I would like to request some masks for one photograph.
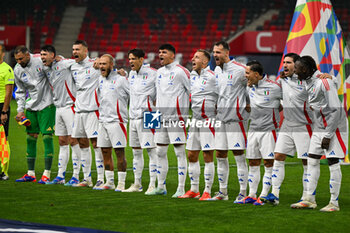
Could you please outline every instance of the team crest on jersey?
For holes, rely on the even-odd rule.
[[[87,71],[86,69],[86,74],[90,74],[90,69],[88,69]]]
[[[55,69],[53,70],[57,70],[55,71],[59,70],[59,66],[57,66],[53,68]]]
[[[233,76],[232,74],[228,74],[228,77],[227,86],[232,86],[233,84],[233,80],[232,82]]]
[[[169,85],[173,85],[175,74],[174,72],[171,72],[169,78],[168,86]]]
[[[269,90],[265,90],[264,93],[265,97],[266,96],[270,94]]]
[[[37,65],[36,70],[37,72],[41,72],[43,70],[38,66]]]

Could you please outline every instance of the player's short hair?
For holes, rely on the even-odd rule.
[[[23,45],[20,45],[16,47],[14,51],[14,54],[23,53],[24,54],[29,53],[29,52],[28,48]]]
[[[6,52],[6,49],[4,45],[2,44],[0,44],[1,48],[1,52],[4,53]]]
[[[204,55],[208,60],[209,62],[210,60],[210,54],[207,50],[203,49],[198,49],[197,52],[202,52]]]
[[[300,57],[298,54],[294,53],[288,53],[283,56],[285,57],[289,57],[293,58],[293,62],[295,63]]]
[[[132,54],[136,57],[139,58],[143,58],[145,57],[145,53],[142,49],[136,48],[135,49],[131,49],[128,53],[128,57],[131,53]]]
[[[167,50],[173,52],[175,55],[176,52],[175,47],[173,45],[169,44],[162,44],[159,48],[159,50]]]
[[[75,45],[79,45],[79,44],[87,48],[88,48],[88,45],[86,41],[82,40],[77,40],[72,44]]]
[[[108,54],[104,54],[100,57],[108,57],[109,58],[111,63],[114,65],[114,59],[112,55]]]
[[[258,75],[263,75],[263,68],[262,64],[259,61],[255,60],[251,60],[253,61],[249,61],[246,65],[247,66],[249,66],[251,71],[257,72],[260,74]]]
[[[56,56],[56,50],[54,46],[50,45],[43,45],[45,46],[41,47],[41,51],[43,51],[47,52],[52,53]]]
[[[218,46],[222,45],[224,49],[229,51],[230,49],[229,44],[225,41],[219,41],[215,43],[214,46]]]
[[[315,60],[310,56],[307,55],[305,56],[300,57],[297,61],[299,61],[302,65],[308,69],[308,73],[309,72],[313,74],[317,69],[317,66]]]

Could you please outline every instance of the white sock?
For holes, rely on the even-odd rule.
[[[279,197],[280,188],[283,182],[285,175],[285,161],[282,161],[274,160],[274,163],[272,173],[272,194],[273,194],[277,197]]]
[[[81,152],[80,148],[78,144],[71,146],[72,150],[72,154],[73,172],[73,177],[74,177],[79,180],[79,176],[81,164]]]
[[[34,176],[35,178],[35,171],[33,170],[28,170],[27,174],[30,176]]]
[[[155,187],[155,185],[157,177],[157,159],[156,148],[148,148],[147,150],[149,158],[149,171],[150,181],[149,186],[151,186]]]
[[[49,178],[50,180],[50,176],[51,172],[50,170],[44,170],[44,171],[43,175]]]
[[[200,169],[200,165],[199,161],[195,162],[189,162],[189,166],[188,171],[189,176],[191,185],[191,191],[195,192],[195,193],[199,192],[199,185]]]
[[[160,189],[165,189],[166,179],[166,178],[168,171],[168,163],[167,154],[168,146],[157,146],[156,150],[157,154],[157,161],[158,159],[157,168],[158,187]]]
[[[330,188],[331,198],[330,200],[334,205],[339,206],[338,201],[339,194],[341,186],[342,174],[340,166],[340,164],[338,163],[330,166],[329,165],[330,175]]]
[[[309,201],[315,202],[315,198],[317,185],[320,174],[320,159],[316,159],[312,158],[309,157],[307,162],[308,164],[308,169],[307,167],[308,173],[307,177],[308,175],[307,181],[308,179],[307,191],[307,195],[310,200]]]
[[[88,148],[80,148],[81,152],[81,164],[85,180],[91,180],[91,152],[90,147],[86,147]]]
[[[220,191],[221,192],[225,195],[227,195],[227,187],[229,172],[229,165],[228,158],[217,158],[217,171],[219,183],[219,187]]]
[[[104,181],[104,161],[102,153],[101,148],[94,148],[95,156],[95,160],[97,172],[97,180],[101,180]]]
[[[118,183],[120,183],[125,184],[126,174],[126,172],[119,172],[118,170]]]
[[[133,153],[133,164],[134,180],[134,184],[137,185],[141,185],[142,174],[144,165],[143,150],[141,149],[132,149]]]
[[[205,183],[205,188],[204,192],[211,194],[211,191],[214,178],[215,170],[214,162],[207,162],[209,163],[205,163],[204,173]]]
[[[256,198],[256,195],[258,187],[260,180],[260,166],[249,166],[249,173],[248,177],[249,185],[249,196],[255,198]]]
[[[246,161],[246,158],[244,154],[238,156],[234,156],[236,162],[237,168],[237,173],[238,179],[240,186],[240,193],[244,195],[246,195],[247,186],[248,180],[248,169]]]
[[[273,168],[271,167],[266,167],[265,165],[264,170],[265,170],[263,178],[263,182],[262,191],[260,195],[261,196],[263,197],[268,195],[271,185],[272,181],[271,180],[272,172]]]
[[[301,199],[302,200],[304,200],[306,198],[307,194],[307,170],[308,172],[307,167],[307,165],[303,165],[303,178],[302,176],[303,180],[302,179],[303,187],[303,193]]]
[[[69,146],[67,145],[62,145],[64,146],[59,146],[58,164],[58,175],[56,176],[64,178],[65,177],[65,173],[66,171],[67,165],[69,158]]]
[[[114,184],[114,171],[106,170],[105,169],[106,183],[108,182],[110,184]]]
[[[177,145],[179,146],[174,146],[174,150],[177,157],[178,171],[178,186],[177,190],[180,191],[184,192],[185,185],[187,173],[187,160],[186,156],[185,145]]]

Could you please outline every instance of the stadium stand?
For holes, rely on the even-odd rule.
[[[0,18],[0,25],[26,25],[30,27],[30,32],[31,40],[30,47],[34,52],[38,52],[43,44],[51,44],[60,24],[65,8],[66,4],[65,0],[60,1],[48,0],[29,0],[25,1],[15,0],[13,1],[0,1],[0,7],[1,11]]]
[[[234,1],[234,3],[226,1],[215,2],[207,0],[199,2],[177,1],[176,5],[170,5],[168,1],[160,2],[155,0],[147,1],[126,1],[122,0],[103,2],[94,0],[88,2],[88,8],[78,38],[89,41],[90,51],[97,51],[101,54],[106,52],[114,55],[118,52],[124,52],[125,55],[129,49],[136,47],[143,48],[147,53],[156,51],[161,43],[169,42],[173,44],[179,53],[182,53],[182,58],[183,64],[188,63],[196,49],[201,48],[210,49],[214,41],[222,40],[231,36],[245,25],[249,23],[267,10],[268,5],[262,1],[248,1],[255,4],[249,4],[243,0]],[[157,57],[152,61],[152,65],[157,66]],[[119,53],[118,57],[121,62],[117,65],[124,65]],[[255,6],[248,9],[247,6]]]
[[[279,12],[272,16],[271,20],[266,20],[263,25],[255,27],[257,31],[289,30],[296,1],[275,0],[271,1],[264,0],[260,1],[255,0],[215,1],[204,0],[200,1],[191,1],[179,0],[172,6],[171,1],[143,0],[134,1],[120,0],[103,1],[93,0],[64,0],[60,1],[48,0],[29,0],[25,1],[15,0],[9,1],[0,1],[1,12],[0,17],[0,25],[26,25],[30,27],[30,47],[33,52],[38,52],[41,46],[45,44],[52,44],[57,33],[65,10],[68,5],[83,5],[88,7],[77,39],[82,39],[88,42],[90,51],[97,56],[108,52],[117,58],[117,66],[127,66],[126,55],[129,49],[137,47],[143,48],[148,53],[156,53],[159,45],[167,42],[172,43],[181,55],[177,58],[185,65],[189,63],[195,50],[199,48],[211,49],[213,42],[232,37],[250,23],[270,9],[277,9]],[[350,22],[349,12],[350,6],[350,1],[333,1],[334,8],[339,19],[346,39],[349,39],[348,26]],[[155,67],[160,66],[157,57],[152,55],[147,59]]]

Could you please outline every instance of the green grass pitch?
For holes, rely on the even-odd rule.
[[[128,232],[292,232],[349,232],[350,200],[350,166],[342,166],[343,175],[341,193],[339,198],[341,211],[336,213],[322,213],[318,210],[329,202],[329,171],[327,165],[321,165],[321,175],[317,191],[317,200],[318,206],[316,210],[293,210],[289,206],[300,198],[302,189],[301,179],[302,173],[302,166],[298,160],[289,158],[287,160],[285,180],[281,190],[279,206],[272,206],[234,205],[233,201],[239,190],[235,166],[231,166],[229,184],[229,201],[213,202],[201,202],[197,200],[183,200],[170,198],[177,188],[177,178],[176,159],[172,147],[169,147],[168,159],[170,168],[167,179],[168,196],[146,196],[142,193],[118,193],[110,190],[102,191],[96,191],[89,188],[74,188],[61,185],[53,186],[40,185],[36,183],[16,183],[14,180],[24,175],[27,169],[25,156],[26,146],[26,137],[24,127],[17,124],[14,120],[16,113],[16,103],[12,101],[12,111],[9,141],[11,146],[10,175],[10,181],[0,181],[0,218],[30,222]],[[39,137],[36,167],[36,175],[39,180],[44,168],[43,145]],[[128,171],[126,183],[127,188],[133,181],[131,148],[126,148]],[[55,157],[51,177],[54,178],[57,174],[58,141],[55,136]],[[143,182],[144,190],[147,189],[149,179],[148,170],[144,169]],[[69,162],[66,177],[67,181],[72,176],[72,166]],[[213,193],[219,189],[216,175],[212,189]],[[230,165],[234,164],[232,151],[229,155]],[[204,186],[204,182],[201,174],[200,188],[202,192]],[[186,189],[190,187],[189,180],[187,176]],[[96,173],[92,173],[93,181],[96,181]],[[145,155],[145,164],[147,168],[148,160]],[[201,157],[201,164],[204,164]]]

